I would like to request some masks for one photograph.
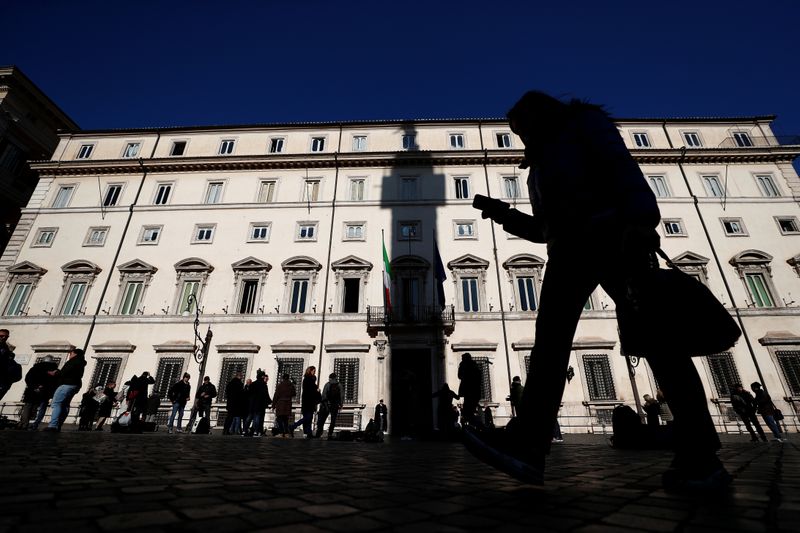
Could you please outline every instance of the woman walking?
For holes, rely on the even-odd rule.
[[[317,406],[321,400],[321,394],[317,385],[316,378],[316,368],[310,365],[306,370],[302,381],[301,408],[302,418],[296,422],[290,429],[293,431],[302,424],[304,433],[309,439],[314,437],[312,430],[312,422]]]

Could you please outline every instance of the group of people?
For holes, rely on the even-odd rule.
[[[755,414],[760,414],[762,418],[772,433],[776,441],[784,442],[785,438],[779,423],[783,418],[781,411],[775,406],[770,396],[763,388],[759,382],[755,382],[751,384],[752,395],[740,383],[734,384],[730,399],[732,407],[742,421],[750,434],[752,442],[764,441],[768,440]]]

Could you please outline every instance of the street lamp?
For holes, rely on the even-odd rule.
[[[200,311],[195,294],[190,294],[187,299],[187,305],[184,312],[184,316],[188,315],[191,311],[192,306],[194,306],[195,318],[193,325],[194,329],[195,342],[193,352],[194,359],[199,365],[198,390],[203,381],[208,355],[213,334],[209,325],[204,339],[200,337],[199,330],[200,322],[199,317]],[[192,410],[188,425],[191,431],[197,412],[196,405]]]

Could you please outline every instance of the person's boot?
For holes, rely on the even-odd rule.
[[[465,426],[463,433],[463,441],[467,449],[477,458],[483,462],[521,481],[535,485],[543,485],[545,452],[534,446],[530,438],[518,424],[508,424],[505,428],[495,429],[478,428]]]

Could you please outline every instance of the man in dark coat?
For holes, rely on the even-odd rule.
[[[735,383],[730,398],[732,407],[739,417],[740,417],[751,436],[752,442],[758,442],[759,436],[764,443],[768,440],[756,416],[757,406],[755,399],[749,392],[744,389],[741,383]]]
[[[388,423],[388,409],[383,399],[380,399],[378,404],[376,405],[374,419],[377,430],[385,432],[387,431]]]
[[[194,409],[199,417],[210,418],[210,413],[212,401],[217,395],[216,387],[210,382],[210,377],[206,375],[195,396],[195,405]]]
[[[83,374],[87,363],[84,356],[84,350],[77,348],[72,348],[68,354],[68,359],[60,371],[57,371],[57,387],[54,393],[52,407],[51,420],[45,431],[59,432],[69,413],[70,403],[72,399],[81,387]]]
[[[129,386],[128,393],[132,422],[139,422],[142,416],[146,414],[148,403],[148,386],[155,383],[154,378],[145,371],[139,376],[135,375],[125,384]]]
[[[245,425],[246,435],[251,436],[263,436],[264,419],[265,411],[272,401],[268,389],[268,376],[259,368],[256,379],[251,384],[249,390],[249,413]]]
[[[466,423],[477,423],[476,412],[481,394],[481,371],[477,364],[472,358],[471,353],[464,353],[458,369],[458,377],[461,381],[460,382],[458,394],[463,400],[463,409],[462,414]]]
[[[11,346],[7,343],[10,333],[8,329],[0,329],[0,400],[6,395],[12,384],[20,378],[21,370],[15,360],[15,356]],[[16,378],[12,378],[12,366],[16,367],[17,374]]]
[[[47,355],[39,362],[34,364],[25,376],[26,388],[23,395],[23,406],[18,427],[22,429],[28,429],[30,418],[36,411],[36,418],[31,428],[36,429],[44,416],[49,400],[55,391],[56,383],[55,373],[59,365],[54,361],[52,356]]]
[[[244,386],[241,372],[236,372],[233,377],[226,386],[225,392],[226,396],[226,420],[223,434],[240,434],[242,421],[239,414],[239,410],[241,407],[242,397],[244,394]]]
[[[191,376],[187,373],[183,373],[182,379],[172,385],[168,393],[168,398],[172,404],[172,410],[168,422],[168,433],[172,433],[174,420],[177,414],[178,421],[177,424],[177,431],[182,433],[182,419],[186,404],[191,396],[191,386],[189,382]]]

